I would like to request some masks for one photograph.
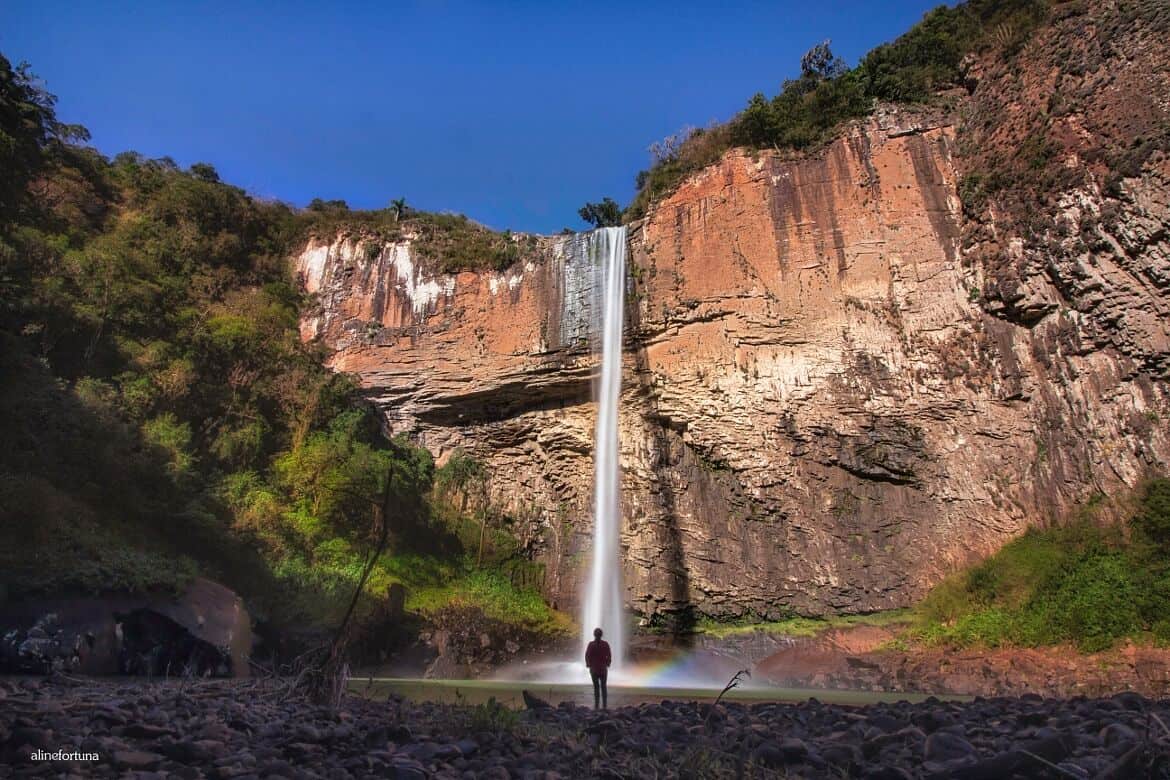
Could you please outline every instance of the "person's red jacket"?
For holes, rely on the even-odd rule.
[[[601,639],[596,639],[589,643],[586,650],[585,659],[586,666],[593,672],[599,672],[607,670],[611,663],[612,659],[611,650],[608,642]]]

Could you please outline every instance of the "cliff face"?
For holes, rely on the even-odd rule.
[[[988,553],[1027,526],[1062,515],[1099,493],[1119,494],[1170,456],[1164,376],[1169,353],[1170,163],[1156,153],[1104,193],[1090,163],[1066,150],[1061,164],[1074,173],[1051,199],[1049,232],[1025,231],[996,212],[965,214],[958,194],[972,157],[960,155],[958,119],[886,111],[848,129],[822,152],[794,159],[734,152],[690,179],[632,229],[622,437],[625,579],[630,607],[651,621],[696,611],[717,616],[875,610],[906,605],[955,567]],[[295,263],[320,306],[302,325],[305,338],[321,338],[333,349],[332,367],[355,373],[385,412],[390,429],[411,434],[442,458],[458,446],[488,463],[492,502],[508,511],[532,556],[547,563],[546,592],[562,608],[572,607],[587,562],[594,411],[590,263],[573,237],[540,239],[540,260],[503,272],[432,276],[414,260],[408,241],[389,246],[344,237],[307,246]],[[1004,85],[985,75],[963,107]]]

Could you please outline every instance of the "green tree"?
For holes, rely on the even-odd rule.
[[[1143,486],[1133,524],[1145,541],[1155,547],[1166,556],[1170,557],[1170,478],[1151,479]]]
[[[200,180],[212,183],[216,183],[220,182],[220,178],[214,166],[208,163],[199,162],[191,165],[189,171],[191,175]]]
[[[592,224],[595,228],[620,226],[622,222],[622,211],[619,205],[611,198],[605,197],[602,201],[597,203],[589,202],[579,209],[578,214],[585,222]]]
[[[482,564],[486,535],[486,529],[490,512],[487,499],[487,470],[483,463],[468,455],[461,449],[457,449],[443,466],[435,472],[435,489],[446,498],[457,495],[460,501],[460,512],[466,512],[469,507],[480,517],[480,530],[477,557],[477,566]]]
[[[56,97],[46,91],[25,62],[15,67],[0,53],[0,173],[0,220],[10,219],[19,200],[23,199],[25,183],[42,165],[44,150],[52,143],[58,141],[84,141],[89,139],[89,133],[81,126],[61,124],[57,119],[55,112]]]
[[[813,47],[804,54],[801,60],[801,76],[819,81],[837,78],[848,71],[848,67],[842,59],[834,55],[830,48],[831,40],[826,40]]]
[[[732,131],[732,139],[737,145],[759,147],[770,145],[774,141],[776,134],[776,116],[772,105],[761,92],[752,97],[747,106],[734,121]]]
[[[308,210],[314,212],[323,212],[348,211],[349,209],[347,202],[341,199],[327,200],[323,200],[320,198],[313,198],[308,205]]]

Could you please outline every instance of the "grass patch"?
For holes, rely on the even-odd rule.
[[[758,632],[790,636],[812,637],[831,629],[858,626],[870,626],[893,627],[912,623],[913,616],[910,610],[898,609],[866,614],[833,616],[822,618],[813,618],[796,616],[776,621],[767,621],[749,618],[732,621],[715,621],[708,618],[698,621],[697,630],[714,637],[721,638]]]
[[[1102,499],[1096,498],[1068,525],[1042,530],[1032,529],[983,562],[953,576],[934,588],[916,610],[918,622],[912,636],[928,644],[962,647],[1040,646],[1071,643],[1084,653],[1105,650],[1124,639],[1162,643],[1170,642],[1170,582],[1170,480],[1156,479],[1147,483],[1139,493],[1136,509],[1127,523],[1115,526],[1100,526],[1091,515]]]
[[[567,636],[576,629],[570,616],[550,608],[538,591],[514,586],[510,580],[498,572],[482,571],[471,572],[451,582],[436,586],[420,588],[409,592],[406,604],[407,609],[425,616],[432,615],[445,608],[456,606],[477,608],[488,618],[515,625],[551,637]]]

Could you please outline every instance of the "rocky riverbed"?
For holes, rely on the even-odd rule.
[[[858,707],[829,705],[812,700],[798,704],[712,705],[683,702],[648,704],[599,713],[576,706],[540,707],[517,713],[491,704],[470,707],[346,697],[336,713],[289,696],[286,686],[258,681],[226,681],[139,683],[109,680],[0,680],[0,774],[18,777],[339,778],[376,776],[398,778],[750,777],[903,779],[908,778],[1133,778],[1170,776],[1170,701],[1155,702],[1130,692],[1103,699],[1052,700],[1034,696],[955,702],[892,703]]]

